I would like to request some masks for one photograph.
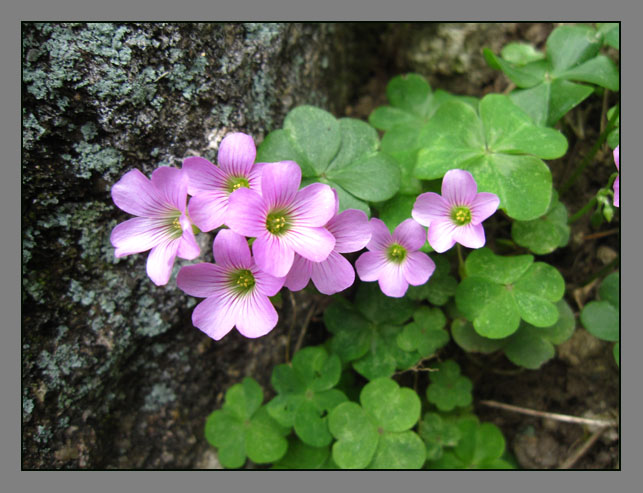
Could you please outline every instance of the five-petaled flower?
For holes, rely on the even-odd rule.
[[[477,185],[470,172],[458,169],[454,169],[447,172],[444,176],[442,184],[442,195],[428,191],[418,196],[412,211],[412,217],[421,224],[428,227],[428,242],[436,252],[441,253],[451,248],[456,242],[470,248],[479,248],[485,245],[485,236],[484,229],[481,223],[495,212],[499,205],[499,199],[495,194],[485,192],[477,193]]]
[[[426,236],[424,228],[413,219],[408,219],[399,224],[392,235],[383,221],[375,218],[370,220],[372,236],[367,246],[368,251],[362,254],[355,263],[355,267],[359,276],[362,281],[377,281],[383,293],[391,297],[403,297],[410,285],[420,285],[426,283],[435,269],[435,264],[428,255],[418,250],[424,245]]]
[[[183,162],[183,167],[188,177],[188,193],[193,196],[190,201],[188,208],[191,219],[202,231],[211,231],[226,223],[226,213],[228,206],[228,197],[234,191],[242,187],[259,190],[262,163],[253,164],[256,156],[256,148],[252,137],[243,133],[230,133],[223,139],[219,147],[218,158],[219,167],[202,157],[188,157]]]
[[[221,340],[234,326],[244,337],[253,338],[265,335],[277,325],[278,315],[269,298],[277,293],[283,285],[284,278],[277,278],[260,270],[252,259],[246,238],[227,229],[218,232],[213,244],[215,264],[203,263],[182,267],[177,277],[177,286],[189,295],[206,298],[193,310],[192,319],[194,325],[215,340]]]
[[[329,295],[345,290],[353,284],[355,277],[355,272],[349,261],[340,254],[358,251],[365,247],[371,237],[371,230],[367,216],[362,210],[348,209],[338,214],[339,202],[336,193],[333,189],[335,197],[335,215],[325,226],[336,239],[335,247],[326,260],[319,262],[313,262],[295,253],[293,265],[286,278],[285,286],[292,291],[297,291],[303,289],[311,278],[316,288],[322,293]]]
[[[168,283],[176,256],[190,260],[198,257],[200,250],[192,230],[192,225],[186,214],[187,190],[187,177],[181,169],[168,167],[160,167],[153,172],[150,180],[136,169],[128,172],[113,186],[111,192],[114,203],[121,209],[136,216],[117,225],[112,231],[110,240],[115,249],[115,256],[119,257],[151,250],[147,262],[147,274],[156,285],[164,285]]]
[[[619,181],[620,175],[620,152],[619,150],[620,146],[617,146],[613,152],[614,161],[616,166],[619,173],[616,178],[613,185],[614,195],[614,204],[616,207],[620,207],[620,185]]]
[[[295,252],[305,258],[314,262],[321,262],[327,258],[335,246],[335,238],[324,226],[333,217],[335,210],[335,197],[332,189],[326,184],[314,183],[300,190],[301,174],[300,168],[293,160],[266,164],[262,168],[261,180],[261,193],[247,188],[241,188],[230,194],[226,219],[227,226],[238,234],[256,238],[252,246],[255,260],[260,269],[276,277],[285,277],[292,267]]]

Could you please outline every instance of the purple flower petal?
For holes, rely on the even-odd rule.
[[[420,249],[425,243],[427,235],[425,229],[417,222],[413,219],[410,218],[405,220],[397,226],[393,234],[393,240],[403,246],[408,250],[414,251]]]
[[[450,211],[450,206],[443,197],[438,194],[431,192],[426,192],[418,196],[412,210],[412,217],[419,223],[428,227],[432,221],[440,218],[449,217]]]
[[[452,223],[450,219],[445,219],[443,220],[437,220],[432,222],[428,230],[428,241],[432,248],[438,253],[442,253],[450,249],[455,243],[453,236],[456,228],[455,224]]]
[[[367,245],[371,237],[371,227],[367,216],[363,211],[354,209],[348,209],[332,218],[328,223],[326,227],[336,239],[335,252],[345,253],[359,251]]]
[[[409,284],[416,286],[421,285],[426,283],[435,270],[435,262],[425,253],[416,251],[408,253],[407,257],[403,265],[403,273],[404,277]]]
[[[485,234],[483,226],[480,224],[475,225],[471,223],[464,226],[460,226],[455,229],[453,233],[453,239],[464,246],[470,248],[481,248],[485,243]]]
[[[376,218],[372,218],[369,223],[371,228],[372,235],[370,240],[367,245],[367,248],[372,251],[384,250],[392,243],[393,239],[391,234],[388,228],[384,222]]]
[[[276,325],[278,320],[278,316],[276,311],[269,299],[265,296],[260,294],[255,291],[243,297],[239,300],[238,304],[234,306],[236,326],[238,331],[247,338],[255,338],[260,337],[270,332]]]
[[[250,189],[257,191],[261,196],[261,179],[263,167],[268,163],[255,163],[252,167],[248,175],[247,174]]]
[[[472,216],[471,220],[473,224],[479,224],[496,212],[500,202],[498,196],[492,193],[482,192],[476,195],[470,205]]]
[[[257,237],[253,244],[252,249],[256,264],[259,268],[267,273],[276,277],[285,277],[289,271],[294,260],[294,251],[280,238],[267,232]]]
[[[215,262],[220,265],[227,267],[233,267],[237,269],[249,269],[251,266],[251,260],[250,249],[248,245],[247,240],[244,236],[240,235],[229,229],[224,229],[219,231],[213,243],[213,251]]]
[[[164,240],[164,228],[160,225],[158,221],[144,217],[134,217],[119,224],[112,230],[110,240],[115,249],[115,256],[120,257],[149,250]]]
[[[228,278],[227,271],[217,265],[209,263],[201,263],[182,267],[178,273],[176,282],[178,287],[187,294],[193,296],[203,298],[214,296],[226,289],[227,282]]]
[[[210,337],[216,340],[219,340],[232,330],[235,324],[235,313],[233,309],[232,302],[233,297],[229,296],[215,296],[207,298],[196,306],[192,314],[192,321],[195,326],[204,332]]]
[[[200,248],[193,233],[191,224],[184,215],[183,217],[188,224],[186,229],[184,227],[182,237],[178,241],[177,256],[184,259],[191,260],[199,256],[200,252]]]
[[[385,295],[398,298],[404,296],[408,288],[408,283],[404,276],[404,270],[402,265],[388,262],[381,271],[378,281],[380,288]]]
[[[218,167],[209,161],[201,157],[189,157],[183,160],[182,168],[188,177],[188,193],[193,196],[203,193],[210,192],[216,190],[224,190],[226,185],[226,174]]]
[[[444,175],[442,185],[442,196],[450,205],[469,205],[474,198],[477,192],[477,185],[472,175],[468,171],[457,169],[451,169]]]
[[[275,296],[284,285],[285,277],[275,277],[261,270],[253,263],[251,270],[255,278],[257,289],[259,293],[268,296]]]
[[[232,176],[247,176],[254,162],[256,155],[256,148],[252,137],[243,133],[238,132],[229,134],[223,139],[219,147],[218,156],[217,160],[223,171]]]
[[[222,191],[214,190],[213,191],[201,192],[197,195],[192,197],[189,202],[188,207],[190,217],[194,223],[201,231],[206,232],[211,231],[219,227],[225,223],[228,201],[228,194]]]
[[[366,282],[378,280],[382,271],[388,262],[386,255],[383,251],[369,251],[364,253],[355,261],[355,268],[361,280]]]
[[[187,197],[188,179],[186,174],[180,169],[164,166],[154,170],[151,176],[151,181],[153,185],[158,191],[160,197],[164,199],[167,204],[173,208],[179,210],[183,213],[185,212],[187,203]]]
[[[613,202],[615,207],[620,207],[620,175],[617,176],[613,184],[614,196],[614,200]],[[613,154],[615,164],[620,173],[620,145],[614,149]]]
[[[165,285],[169,280],[176,255],[179,243],[178,239],[174,240],[165,241],[152,248],[148,257],[146,267],[147,273],[151,280],[158,286]]]
[[[296,254],[291,268],[286,277],[284,285],[291,291],[298,291],[305,288],[310,280],[311,276],[311,268],[313,263],[297,254]]]
[[[226,225],[231,229],[239,234],[250,237],[257,237],[266,232],[266,219],[268,211],[264,199],[255,191],[245,188],[240,188],[229,195],[228,208],[226,215]]]
[[[335,246],[335,238],[328,230],[322,227],[298,227],[290,230],[282,237],[285,244],[290,248],[303,257],[314,262],[320,262],[326,259]]]
[[[134,169],[125,174],[111,189],[112,198],[117,207],[130,214],[138,216],[148,216],[157,214],[159,210],[167,209],[154,186],[150,180],[138,170]]]
[[[618,170],[620,170],[620,145],[616,147],[613,152],[613,156],[615,164]]]
[[[311,262],[311,277],[316,288],[322,293],[327,295],[331,295],[346,289],[353,284],[355,277],[355,273],[353,268],[350,263],[341,255],[333,250],[325,261],[321,262]]]
[[[291,205],[298,191],[301,181],[301,170],[295,161],[281,161],[283,162],[268,163],[263,166],[261,181],[261,192],[270,210]]]
[[[292,204],[292,214],[298,225],[312,227],[318,227],[325,226],[335,214],[335,209],[336,197],[332,190],[328,185],[320,183],[315,183],[305,187],[298,192],[295,197]]]

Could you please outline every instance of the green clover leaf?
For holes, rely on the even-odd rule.
[[[325,183],[336,189],[340,203],[340,211],[349,208],[361,209],[370,214],[369,202],[377,202],[389,199],[398,191],[400,184],[400,170],[390,156],[378,151],[379,141],[376,130],[364,122],[349,118],[336,119],[328,112],[312,106],[299,106],[290,111],[285,119],[283,128],[269,133],[257,149],[257,162],[272,162],[286,160],[296,161],[302,169],[302,186],[315,182]]]
[[[417,286],[410,286],[407,292],[407,296],[414,300],[427,300],[431,305],[441,306],[445,305],[455,294],[458,282],[454,276],[450,275],[451,266],[447,258],[442,255],[430,255],[436,266],[435,270],[428,282],[423,285]]]
[[[332,447],[333,460],[343,469],[368,467],[375,469],[420,469],[424,463],[426,456],[425,446],[417,434],[409,430],[419,421],[421,406],[420,398],[412,389],[400,388],[396,382],[387,378],[378,378],[365,385],[360,395],[361,406],[352,402],[345,402],[336,407],[329,416],[329,427],[333,435],[337,440]]]
[[[617,114],[615,121],[615,127],[608,135],[607,141],[610,148],[615,149],[620,143],[620,114]],[[619,109],[618,105],[609,109],[607,113],[607,117],[608,121],[611,121],[614,114]]]
[[[418,359],[427,357],[433,354],[440,348],[447,344],[450,338],[448,333],[443,329],[446,323],[446,318],[443,313],[439,308],[431,308],[424,306],[418,309],[414,314],[414,321],[404,327],[403,331],[397,335],[396,340],[398,346],[405,351],[418,353]]]
[[[437,366],[437,371],[431,372],[429,375],[431,382],[427,388],[426,394],[428,401],[434,404],[442,411],[450,411],[457,407],[461,407],[468,406],[472,401],[472,385],[471,380],[464,376],[460,375],[460,367],[454,360],[447,360]]]
[[[286,452],[288,444],[284,436],[288,434],[289,430],[282,427],[269,416],[265,407],[260,407],[263,400],[263,392],[257,381],[247,376],[240,384],[233,385],[226,393],[224,405],[221,410],[216,410],[207,417],[205,428],[205,436],[209,443],[218,449],[218,457],[221,464],[227,468],[238,468],[244,465],[247,457],[255,463],[269,463],[280,459]]]
[[[479,116],[473,108],[461,102],[446,102],[438,109],[433,117],[422,129],[418,138],[422,148],[418,153],[415,177],[422,179],[435,179],[443,177],[448,170],[457,168],[469,170],[477,181],[478,191],[495,193],[500,199],[500,205],[510,217],[519,220],[530,220],[541,216],[546,212],[550,202],[552,187],[551,171],[541,159],[553,159],[561,156],[567,151],[567,141],[561,133],[555,130],[534,125],[529,116],[506,96],[490,93],[479,102]]]
[[[472,251],[465,262],[468,276],[458,286],[456,294],[456,304],[459,311],[472,322],[476,332],[482,336],[494,339],[506,338],[517,330],[521,319],[537,327],[547,327],[552,325],[558,320],[559,314],[555,302],[561,299],[564,293],[564,280],[559,272],[549,264],[540,262],[534,263],[532,255],[523,255],[512,257],[504,257],[495,255],[487,248]]]
[[[295,436],[289,437],[288,451],[284,456],[272,466],[272,469],[323,469],[330,455],[330,446],[318,447],[312,447],[304,443]]]
[[[500,58],[488,49],[483,50],[486,61],[493,68],[501,70],[520,88],[510,94],[511,99],[531,116],[538,125],[553,126],[562,116],[589,96],[593,91],[593,87],[571,81],[585,82],[602,86],[614,91],[619,90],[619,72],[613,61],[605,55],[598,54],[603,40],[611,46],[618,38],[618,30],[614,33],[613,26],[600,26],[598,32],[591,26],[578,25],[574,26],[565,25],[555,28],[547,40],[546,55],[544,59],[533,54],[533,60],[529,61],[528,49],[522,48],[522,55],[517,55],[513,49],[506,53],[504,49]]]
[[[618,271],[611,274],[604,279],[599,289],[599,293],[600,300],[596,301],[591,301],[584,306],[580,315],[580,320],[587,331],[596,337],[602,340],[615,342],[619,340],[619,333],[620,317],[619,312],[620,290],[620,276]]]
[[[597,28],[599,33],[602,37],[603,43],[614,48],[618,50],[620,49],[620,23],[597,23]]]
[[[327,446],[332,440],[327,425],[327,413],[348,398],[342,392],[333,388],[339,381],[341,373],[341,362],[336,354],[329,355],[323,347],[306,347],[295,354],[290,365],[285,364],[277,365],[273,370],[271,382],[278,395],[267,404],[268,414],[282,426],[294,428],[296,434],[306,444],[315,447]]]
[[[460,439],[461,435],[460,430],[456,423],[449,421],[443,419],[440,414],[432,412],[426,412],[419,424],[419,435],[425,442],[427,453],[427,460],[432,461],[438,460],[442,457],[445,447],[455,447]]]

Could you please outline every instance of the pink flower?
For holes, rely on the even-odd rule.
[[[391,297],[402,297],[406,293],[409,284],[416,286],[426,283],[435,269],[435,264],[427,254],[418,251],[425,243],[425,229],[413,219],[408,219],[399,224],[392,235],[383,221],[374,218],[370,220],[372,235],[371,239],[367,245],[368,252],[363,253],[356,261],[355,267],[359,276],[362,281],[377,281],[383,293]]]
[[[333,189],[335,197],[335,215],[325,226],[336,239],[335,247],[326,260],[319,262],[313,262],[295,253],[293,265],[286,278],[285,286],[293,291],[301,290],[306,286],[311,278],[315,286],[321,293],[329,295],[342,291],[353,284],[355,277],[353,266],[339,253],[346,253],[358,251],[365,247],[371,237],[371,229],[367,215],[362,211],[354,209],[348,209],[337,215],[339,208],[339,201],[336,193]]]
[[[260,269],[276,277],[285,277],[293,264],[295,252],[305,258],[314,262],[321,262],[327,258],[335,246],[335,237],[323,226],[333,217],[335,209],[335,197],[333,191],[327,184],[314,183],[298,191],[301,180],[301,170],[293,160],[273,163],[268,163],[263,166],[261,178],[261,194],[248,188],[241,188],[230,194],[226,224],[235,232],[242,235],[256,238],[252,247],[255,260]]]
[[[218,233],[213,243],[215,264],[203,263],[182,267],[177,277],[177,286],[189,295],[206,298],[193,310],[192,319],[194,325],[215,340],[219,340],[235,327],[244,337],[253,338],[265,335],[277,325],[278,314],[269,299],[281,289],[284,279],[275,277],[259,270],[251,256],[246,238],[225,228]]]
[[[620,207],[620,185],[619,181],[620,175],[618,175],[614,182],[613,186],[614,192],[614,204],[616,207]],[[620,145],[615,148],[613,152],[614,160],[616,166],[620,173],[620,150],[619,152]]]
[[[153,172],[150,181],[139,170],[132,170],[125,174],[112,188],[111,192],[114,203],[121,209],[138,217],[133,218],[119,224],[112,231],[110,240],[115,249],[115,256],[119,257],[151,250],[147,262],[147,274],[156,285],[164,285],[168,283],[176,255],[185,259],[194,259],[201,253],[192,230],[192,225],[186,214],[187,190],[187,176],[179,169],[168,167],[160,167]]]
[[[243,187],[259,190],[259,180],[262,163],[253,165],[257,153],[253,139],[248,135],[241,133],[233,133],[227,135],[222,141],[219,148],[218,158],[219,166],[216,166],[206,159],[199,157],[188,157],[183,162],[183,168],[186,172],[189,180],[188,185],[188,193],[193,196],[188,207],[190,216],[195,224],[203,231],[210,231],[224,224],[228,203],[228,197],[234,190]]]
[[[412,211],[412,217],[421,224],[428,227],[428,242],[435,251],[441,253],[448,250],[457,242],[468,248],[479,248],[485,245],[485,236],[484,229],[481,223],[495,212],[499,205],[499,198],[493,193],[477,193],[477,185],[472,175],[467,171],[454,169],[447,172],[444,176],[442,184],[442,195],[431,192],[427,192],[418,196]]]

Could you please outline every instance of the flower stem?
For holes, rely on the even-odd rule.
[[[466,272],[466,270],[462,254],[461,246],[458,242],[456,245],[459,265],[458,266],[458,272],[461,280],[467,277]]]
[[[593,196],[587,204],[572,216],[568,219],[568,224],[572,224],[574,222],[579,219],[588,212],[596,205],[597,201],[597,200],[596,196]]]
[[[612,117],[609,121],[605,130],[600,135],[588,153],[573,173],[566,183],[561,186],[559,190],[559,195],[563,195],[573,184],[592,160],[607,138],[608,134],[616,127],[615,122],[619,115],[619,111],[614,111]]]

